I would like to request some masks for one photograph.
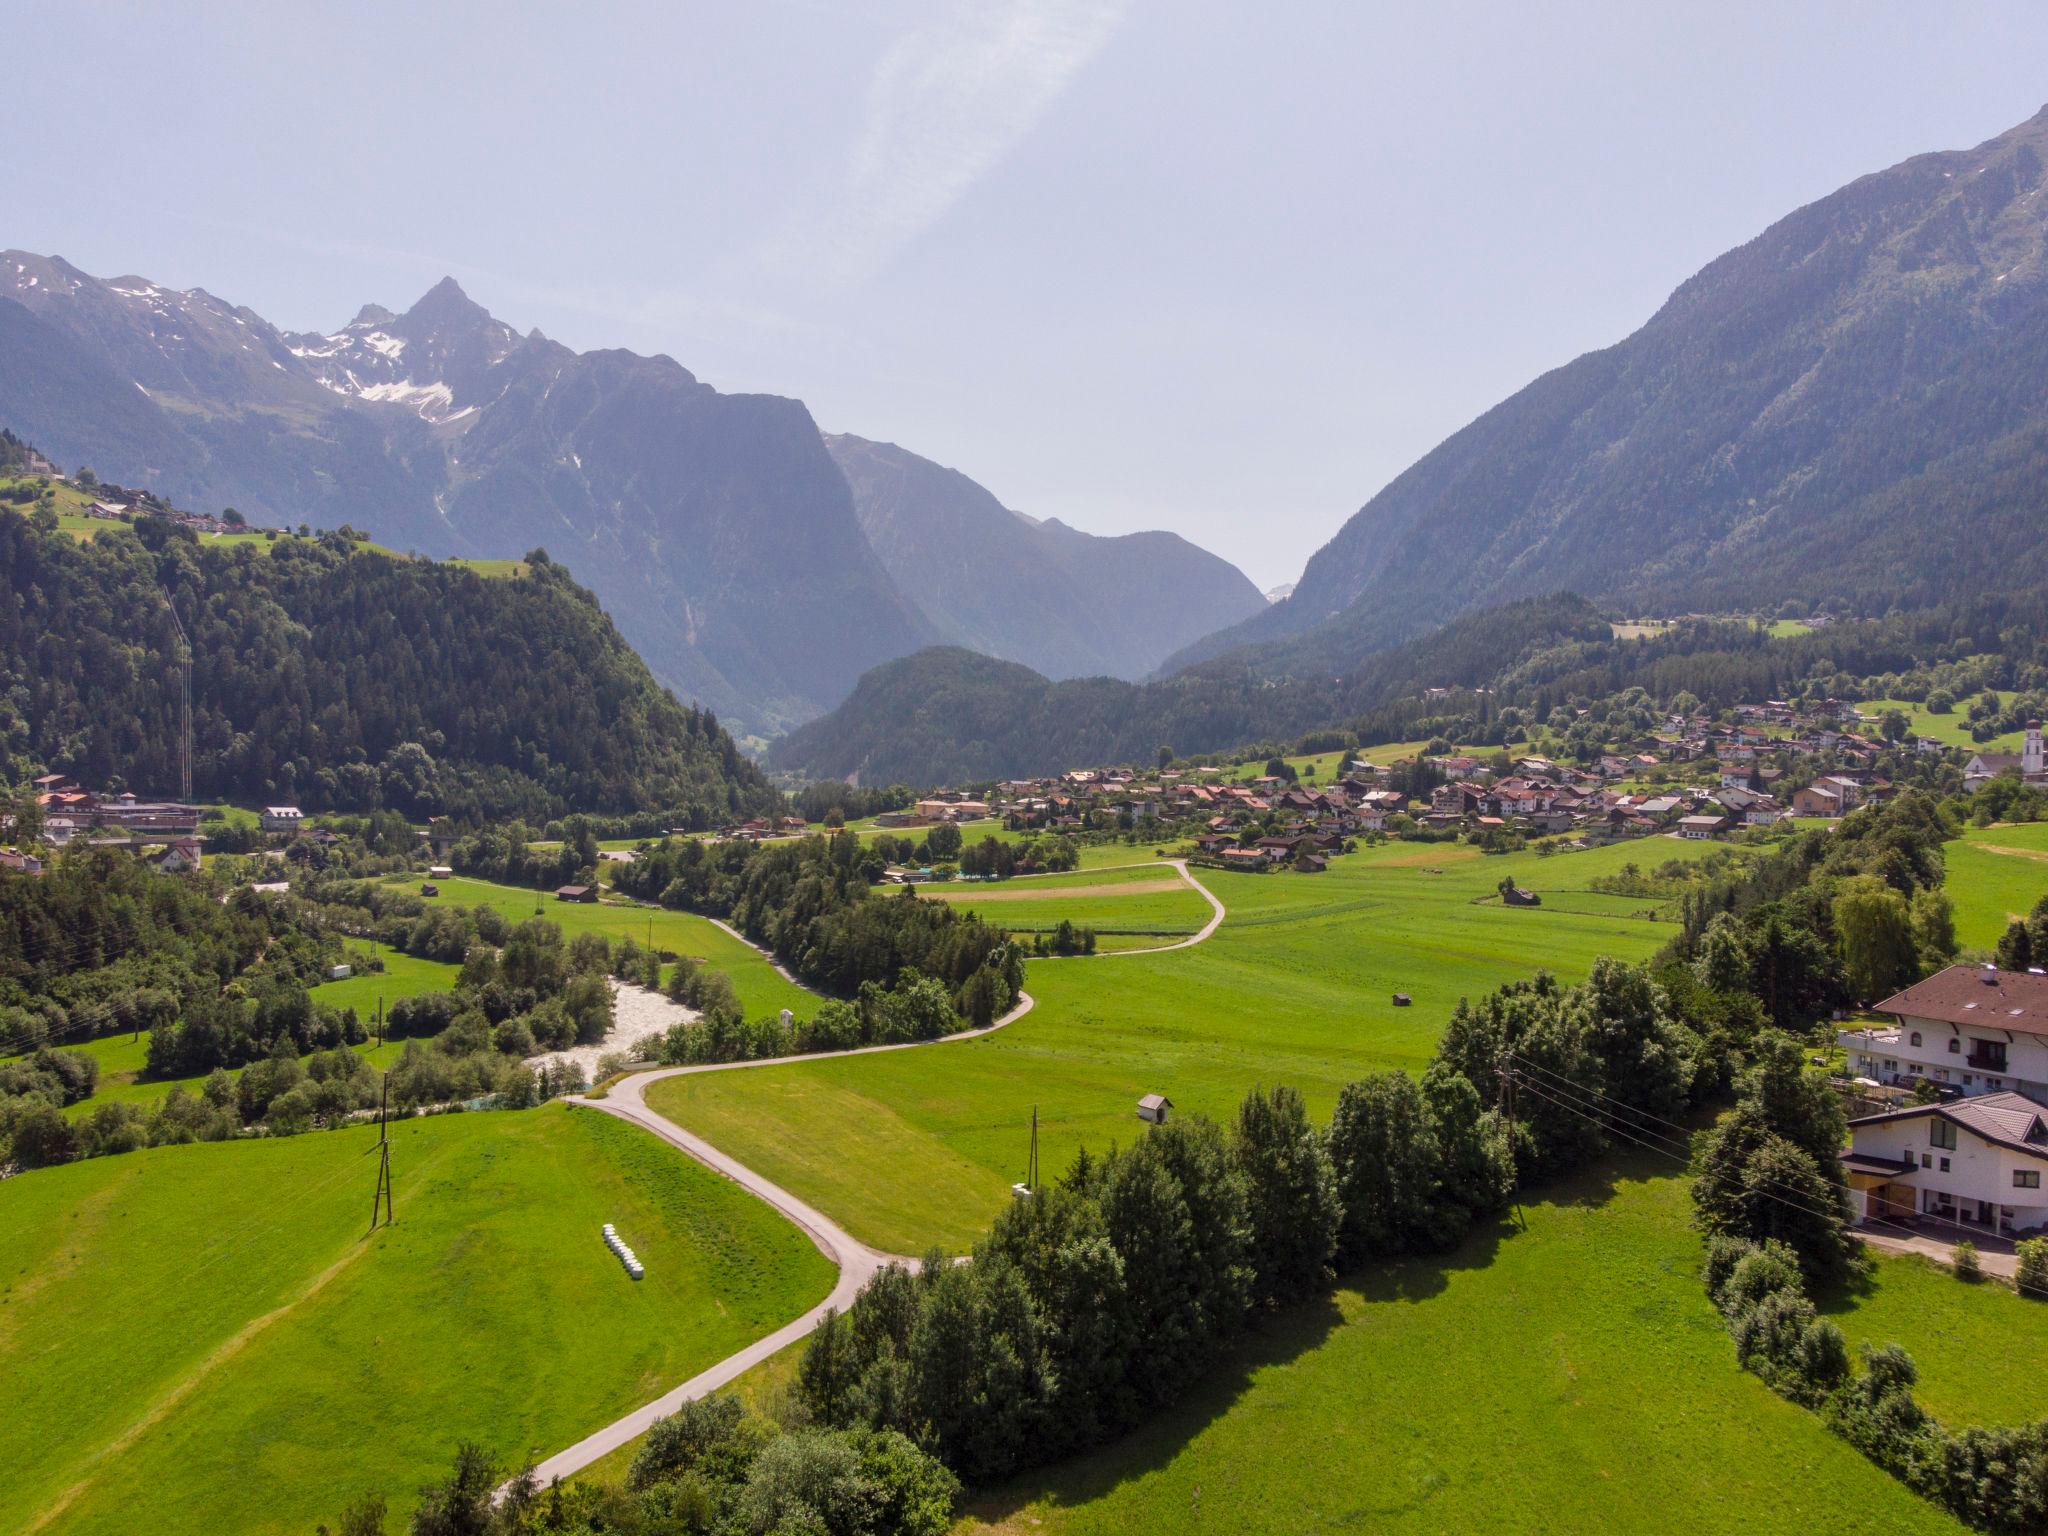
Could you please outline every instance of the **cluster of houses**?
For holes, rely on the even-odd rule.
[[[146,491],[127,490],[117,485],[102,482],[96,488],[100,496],[84,509],[83,516],[114,521],[130,521],[138,517],[157,517],[199,533],[223,534],[246,532],[246,525],[227,522],[223,518],[181,510]]]
[[[1851,1120],[1852,1144],[1841,1155],[1858,1221],[1906,1224],[1922,1221],[2005,1236],[2029,1234],[2048,1224],[2048,1007],[2048,973],[1955,964],[1875,1005],[1892,1022],[1839,1031],[1849,1073],[1874,1094],[1911,1088],[1917,1100]]]
[[[1975,753],[1965,766],[1965,789],[1972,792],[1985,783],[2004,774],[2016,772],[2025,784],[2048,788],[2048,755],[2044,755],[2042,727],[2038,719],[2026,722],[2021,753]]]
[[[803,836],[808,830],[808,823],[803,817],[792,814],[778,817],[756,817],[743,822],[728,824],[719,830],[718,836],[725,840],[757,842],[777,838]]]
[[[52,773],[31,781],[43,814],[43,842],[61,848],[77,837],[124,841],[136,839],[191,839],[196,833],[201,808],[176,802],[143,800],[131,792],[109,793],[82,788],[70,776]]]

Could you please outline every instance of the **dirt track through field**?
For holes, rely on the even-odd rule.
[[[1090,897],[1153,894],[1189,889],[1178,877],[1117,883],[1086,885],[1015,887],[974,886],[967,888],[925,888],[940,899],[986,901],[1056,899],[1064,897]]]
[[[1973,845],[1987,852],[2038,861],[2048,862],[2048,850],[2032,849],[1986,843],[1980,843]]]

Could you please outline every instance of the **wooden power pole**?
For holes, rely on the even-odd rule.
[[[379,1123],[380,1135],[377,1149],[379,1153],[379,1170],[377,1187],[374,1194],[370,1232],[374,1233],[378,1224],[378,1215],[381,1206],[385,1226],[392,1222],[392,1188],[388,1134],[388,1070],[383,1078]]]

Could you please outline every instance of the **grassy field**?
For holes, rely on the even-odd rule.
[[[1618,1179],[1581,1178],[1522,1208],[1527,1230],[1504,1220],[1446,1258],[1403,1260],[1350,1276],[1332,1299],[1274,1317],[1181,1406],[1118,1443],[974,1499],[968,1530],[1079,1536],[1145,1531],[1215,1533],[1544,1531],[1961,1531],[1830,1434],[1817,1416],[1786,1403],[1736,1366],[1728,1337],[1697,1282],[1698,1240],[1687,1228],[1684,1180],[1667,1166],[1623,1165]]]
[[[536,1111],[423,1119],[393,1128],[397,1222],[365,1241],[372,1131],[161,1149],[41,1171],[0,1183],[0,1376],[8,1385],[0,1425],[0,1529],[123,1533],[304,1532],[370,1484],[387,1491],[401,1516],[419,1482],[444,1470],[456,1438],[472,1436],[507,1458],[556,1449],[790,1319],[829,1290],[831,1269],[806,1238],[762,1204],[632,1126],[554,1105]],[[602,1222],[614,1221],[648,1265],[646,1280],[634,1284],[598,1239]]]
[[[1945,745],[1960,747],[1969,751],[2015,752],[2020,750],[2023,732],[2017,730],[2001,734],[1979,744],[1971,738],[1967,698],[1959,701],[1955,709],[1944,715],[1930,714],[1923,705],[1911,701],[1883,699],[1860,702],[1857,707],[1867,719],[1874,721],[1888,710],[1897,709],[1905,713],[1915,734],[1934,737]],[[2013,695],[2010,690],[1998,692],[2002,707],[2009,706]]]
[[[1084,1141],[1098,1148],[1134,1133],[1133,1103],[1145,1091],[1165,1091],[1180,1109],[1225,1117],[1256,1081],[1297,1085],[1318,1117],[1327,1116],[1339,1086],[1368,1069],[1397,1066],[1420,1070],[1455,1002],[1546,967],[1574,979],[1601,953],[1647,958],[1673,930],[1667,924],[1610,910],[1570,910],[1613,901],[1588,892],[1589,879],[1624,865],[1700,856],[1704,845],[1665,840],[1551,857],[1488,858],[1467,847],[1389,843],[1334,860],[1326,875],[1299,878],[1203,872],[1231,915],[1205,945],[1161,954],[1038,962],[1028,972],[1036,1010],[993,1037],[926,1050],[809,1062],[778,1069],[669,1079],[649,1090],[651,1104],[833,1215],[863,1240],[894,1252],[918,1253],[931,1241],[961,1249],[980,1231],[1023,1169],[1031,1110],[1038,1106],[1045,1166],[1062,1168]],[[1494,900],[1496,883],[1508,873],[1545,897],[1540,909],[1508,909]],[[1392,1006],[1395,991],[1412,995],[1413,1007]]]
[[[1153,863],[1028,877],[990,883],[956,882],[919,887],[920,895],[976,912],[984,922],[1017,933],[1051,932],[1062,921],[1142,939],[1193,933],[1212,915],[1208,903],[1169,866]]]
[[[360,970],[345,980],[322,983],[308,993],[314,1001],[339,1010],[353,1007],[364,1022],[372,1019],[380,1000],[386,1007],[402,998],[452,989],[460,970],[458,965],[416,957],[380,946],[376,954],[385,964],[382,972]]]
[[[452,558],[444,563],[469,570],[490,578],[511,578],[527,575],[529,568],[525,561],[506,558],[499,559],[483,558]]]
[[[1967,829],[1963,837],[1945,844],[1945,887],[1953,903],[1958,937],[1964,946],[1991,948],[2015,916],[2024,916],[2048,890],[2048,823],[2027,823]]]
[[[1878,1254],[1869,1280],[1848,1294],[1826,1299],[1821,1310],[1839,1325],[1852,1344],[1899,1342],[1913,1355],[1920,1372],[1916,1396],[1929,1411],[1954,1425],[1994,1425],[2048,1417],[2048,1307],[1996,1281],[1961,1283],[1947,1267],[1915,1255]]]
[[[516,922],[538,914],[558,923],[568,937],[591,930],[616,938],[629,937],[694,959],[729,976],[748,1017],[768,1017],[787,1007],[800,1018],[808,1018],[818,1002],[816,995],[783,978],[768,959],[748,944],[723,932],[707,919],[695,914],[610,901],[594,904],[559,902],[547,893],[460,877],[436,881],[440,894],[431,900],[470,906],[491,904]]]

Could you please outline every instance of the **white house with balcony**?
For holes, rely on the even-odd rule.
[[[1892,1016],[1893,1025],[1839,1031],[1837,1038],[1846,1053],[1849,1073],[1882,1083],[1913,1086],[1923,1080],[1964,1097],[2015,1091],[2048,1103],[2048,975],[1954,965],[1878,1003],[1875,1011]]]
[[[2042,1181],[2048,1170],[2048,1110],[2022,1094],[2008,1091],[1884,1112],[1850,1121],[1853,1146],[1840,1154],[1857,1221],[1923,1219],[2011,1236],[2034,1232],[2048,1224],[2048,1193]]]

